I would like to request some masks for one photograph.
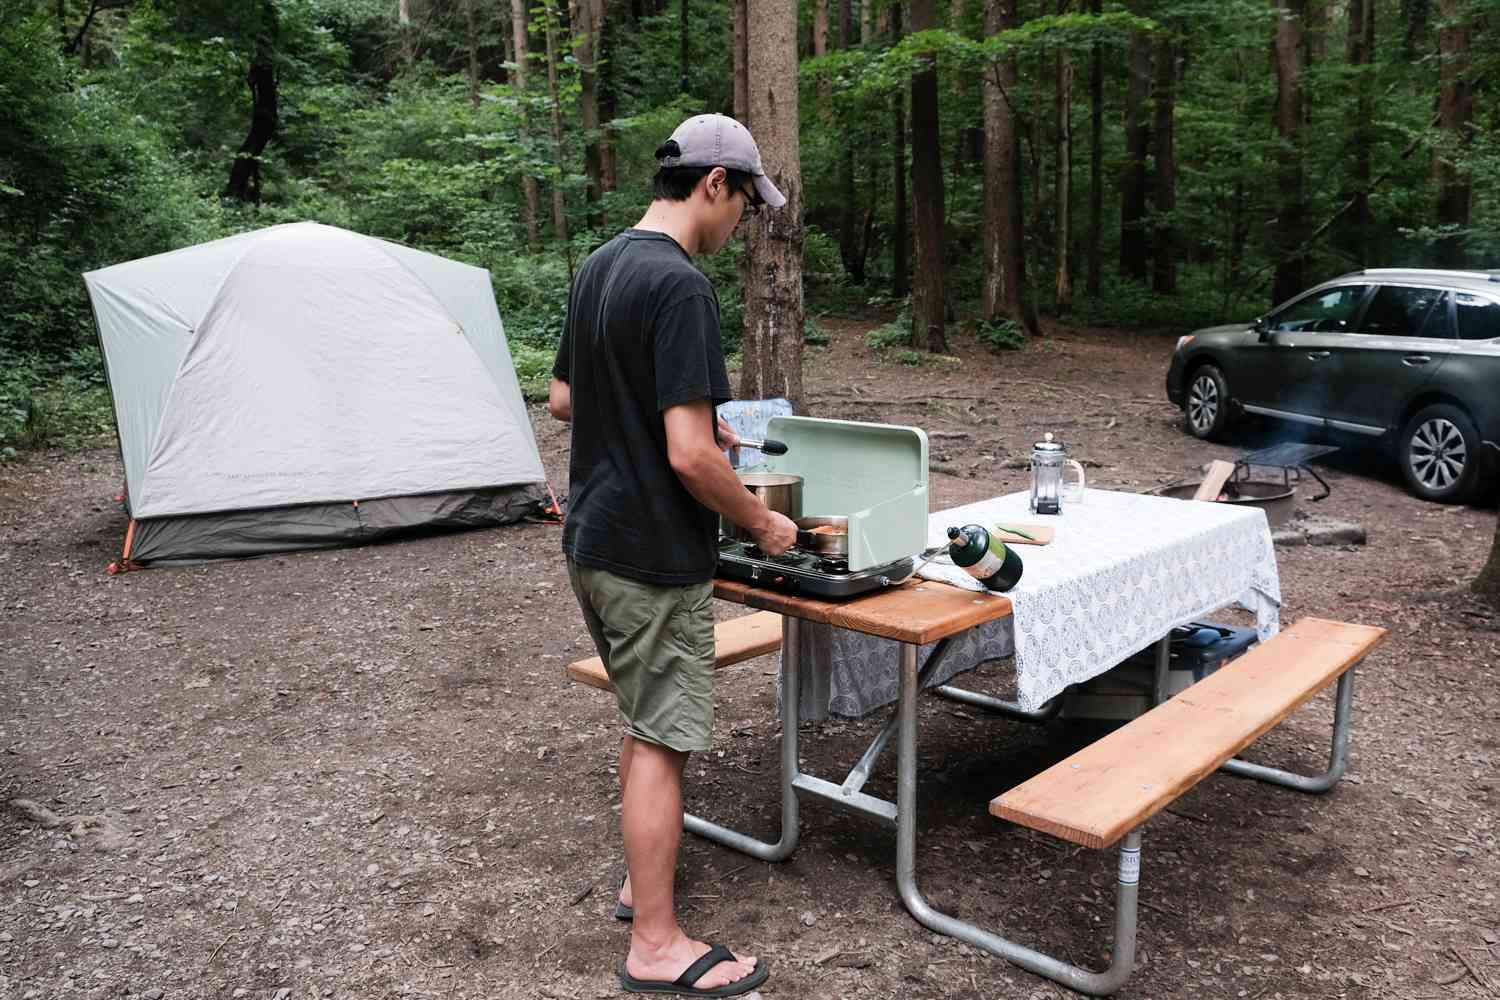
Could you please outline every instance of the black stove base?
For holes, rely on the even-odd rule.
[[[727,543],[720,548],[716,576],[784,592],[828,599],[845,599],[903,582],[909,577],[913,565],[910,557],[880,566],[849,572],[846,561],[832,559],[794,549],[781,556],[767,556],[754,546],[741,543]]]

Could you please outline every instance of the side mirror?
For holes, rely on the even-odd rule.
[[[1265,317],[1262,316],[1255,319],[1251,328],[1258,336],[1259,341],[1263,343],[1270,339],[1271,333]]]

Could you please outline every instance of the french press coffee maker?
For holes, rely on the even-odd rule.
[[[1082,500],[1085,483],[1085,471],[1078,461],[1068,458],[1065,445],[1055,441],[1052,432],[1046,432],[1043,440],[1034,444],[1031,459],[1032,478],[1030,508],[1036,514],[1061,514],[1063,501],[1077,502]],[[1070,489],[1064,480],[1067,466],[1077,471],[1077,481]]]

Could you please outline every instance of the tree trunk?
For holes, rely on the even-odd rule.
[[[1154,257],[1153,290],[1160,294],[1173,294],[1176,289],[1176,247],[1172,215],[1175,209],[1175,87],[1177,63],[1177,48],[1170,39],[1162,39],[1156,46],[1154,140],[1155,156],[1154,185],[1154,223],[1152,240]]]
[[[877,5],[871,0],[861,0],[860,7],[860,44],[867,44],[874,39],[875,28],[875,18],[874,9]]]
[[[893,221],[892,244],[892,294],[895,299],[904,299],[909,292],[909,216],[906,179],[907,138],[904,94],[898,88],[892,96],[893,110]],[[901,7],[899,3],[893,3],[885,9],[890,14],[890,32],[892,45],[898,44],[903,32]]]
[[[1404,61],[1408,64],[1414,63],[1425,48],[1423,42],[1428,30],[1432,0],[1401,0],[1400,15],[1405,25],[1403,48]]]
[[[748,39],[747,62],[749,115],[767,174],[788,199],[781,209],[763,209],[748,225],[740,267],[745,318],[740,398],[752,399],[785,396],[799,413],[804,409],[802,366],[804,324],[802,273],[803,232],[798,103],[797,8],[780,0],[747,0],[747,23],[756,25]]]
[[[858,210],[853,143],[845,142],[842,146],[839,163],[840,217],[839,235],[841,258],[846,273],[855,284],[862,285],[864,281],[864,256],[860,246],[859,234],[856,230],[856,214]],[[840,0],[838,24],[838,46],[844,51],[853,45],[850,0]]]
[[[603,66],[598,73],[599,118],[602,130],[598,140],[600,163],[600,186],[603,194],[617,190],[616,150],[609,127],[603,123],[615,121],[617,109],[617,90],[614,72],[614,53],[618,50],[619,18],[609,16],[610,0],[589,0],[594,10],[594,22],[598,38],[591,57],[595,67]],[[608,222],[601,213],[598,224],[603,227]]]
[[[1097,44],[1092,47],[1090,59],[1090,183],[1086,290],[1090,298],[1097,298],[1100,293],[1102,261],[1103,184],[1102,167],[1103,115],[1103,60],[1101,48]],[[1097,16],[1102,10],[1102,0],[1090,0],[1089,12]]]
[[[398,0],[398,33],[401,41],[400,48],[402,62],[409,70],[415,58],[415,30],[411,20],[409,0]]]
[[[734,117],[754,132],[754,126],[750,120],[748,72],[748,0],[734,0],[734,58],[733,62],[734,82],[733,94],[734,108]]]
[[[1275,255],[1277,260],[1273,282],[1272,301],[1279,304],[1303,289],[1305,285],[1302,246],[1306,211],[1302,165],[1303,125],[1303,81],[1304,67],[1303,16],[1306,0],[1271,0],[1277,11],[1275,54],[1277,85],[1276,123],[1281,142],[1276,157],[1276,175],[1278,195],[1278,210],[1275,228]]]
[[[1307,65],[1318,65],[1326,59],[1330,0],[1305,0],[1304,30]],[[1310,111],[1310,102],[1305,102],[1304,115]]]
[[[1057,142],[1055,191],[1056,211],[1056,272],[1055,285],[1056,303],[1059,314],[1071,311],[1073,294],[1071,249],[1072,167],[1072,127],[1071,116],[1073,73],[1072,60],[1066,51],[1057,54],[1056,105]]]
[[[1471,585],[1473,591],[1494,606],[1500,607],[1500,519],[1497,519],[1496,530],[1491,549],[1485,564]],[[1500,450],[1500,445],[1486,442],[1486,447]]]
[[[1469,146],[1472,138],[1473,97],[1469,77],[1469,26],[1464,20],[1466,5],[1459,0],[1438,0],[1441,25],[1438,34],[1440,66],[1439,126],[1445,140],[1434,153],[1434,172],[1438,187],[1437,220],[1440,225],[1465,229],[1469,226],[1472,194],[1471,180],[1457,163]],[[1460,270],[1466,263],[1464,235],[1460,232],[1441,239],[1437,245],[1437,266]]]
[[[826,56],[828,49],[829,23],[828,0],[812,0],[813,12],[812,39],[814,58]],[[831,113],[831,82],[826,74],[821,74],[817,82],[818,104],[818,115],[824,122],[828,121]]]
[[[1373,60],[1375,29],[1375,0],[1349,0],[1346,60],[1355,70],[1355,103],[1353,133],[1353,162],[1350,183],[1352,204],[1348,214],[1349,245],[1356,263],[1362,266],[1369,260],[1371,220],[1369,197],[1372,173],[1371,156],[1371,122],[1373,105],[1368,71],[1364,70]]]
[[[513,34],[511,23],[511,11],[509,3],[502,0],[499,9],[497,19],[498,33],[501,39],[504,62],[508,65],[514,65],[515,61]],[[502,79],[509,85],[514,86],[515,78],[513,71],[507,68]]]
[[[552,184],[552,196],[554,235],[562,243],[567,244],[568,234],[564,181],[568,174],[563,138],[561,108],[558,78],[557,32],[559,27],[556,9],[548,5],[543,14],[545,23],[548,77],[554,157],[558,175]]]
[[[604,162],[607,137],[601,132],[599,54],[602,47],[603,25],[607,12],[604,0],[576,0],[574,23],[578,41],[576,51],[579,73],[579,122],[584,134],[584,158],[586,178],[586,199],[589,207],[588,226],[600,229],[607,223],[603,213],[598,207],[604,188]]]
[[[690,0],[679,0],[679,93],[686,94],[690,93],[689,76],[691,52],[689,29],[690,25]]]
[[[912,314],[914,339],[917,346],[936,353],[947,353],[945,329],[944,191],[941,158],[938,87],[935,53],[926,53],[921,57],[920,68],[911,78],[912,188],[916,243],[916,272],[913,290]],[[911,25],[914,32],[937,28],[936,0],[911,0]]]
[[[1020,144],[1015,109],[1011,103],[1017,92],[1020,71],[1013,56],[985,73],[982,92],[984,115],[984,263],[981,294],[981,319],[988,323],[1010,318],[1034,335],[1037,327],[1025,297],[1023,193]],[[1018,20],[1018,0],[985,0],[985,32],[990,35],[1016,27]]]
[[[514,88],[521,103],[521,118],[523,139],[526,135],[529,115],[527,107],[529,43],[528,9],[526,0],[511,0],[512,26],[515,62]],[[523,217],[529,249],[535,250],[540,247],[539,220],[540,212],[540,192],[537,179],[529,174],[523,174],[522,180],[524,196]]]
[[[254,54],[247,75],[252,101],[252,117],[250,129],[232,161],[224,196],[238,201],[259,204],[261,195],[260,157],[277,130],[279,122],[277,84],[274,71],[275,49],[279,26],[274,0],[263,0],[256,30]]]
[[[480,105],[480,89],[477,27],[474,6],[476,0],[463,0],[463,9],[465,20],[465,42],[467,58],[467,77],[469,85],[471,105],[477,109]]]
[[[1151,42],[1145,34],[1134,33],[1131,41],[1124,125],[1126,157],[1121,179],[1121,214],[1120,271],[1125,277],[1142,282],[1146,281],[1149,251],[1146,233],[1147,175],[1146,161],[1149,144],[1149,129],[1146,118],[1151,69]]]

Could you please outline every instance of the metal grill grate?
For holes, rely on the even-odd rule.
[[[1289,486],[1300,479],[1300,472],[1305,471],[1319,483],[1324,492],[1309,499],[1316,501],[1326,498],[1330,492],[1328,484],[1307,463],[1313,459],[1338,451],[1337,446],[1296,442],[1285,442],[1247,453],[1236,460],[1235,479],[1247,480],[1251,478],[1251,466],[1283,469],[1283,479]]]
[[[1236,460],[1236,464],[1248,466],[1252,465],[1293,468],[1302,466],[1312,459],[1338,451],[1338,446],[1292,442],[1284,442],[1270,447],[1247,453]]]

